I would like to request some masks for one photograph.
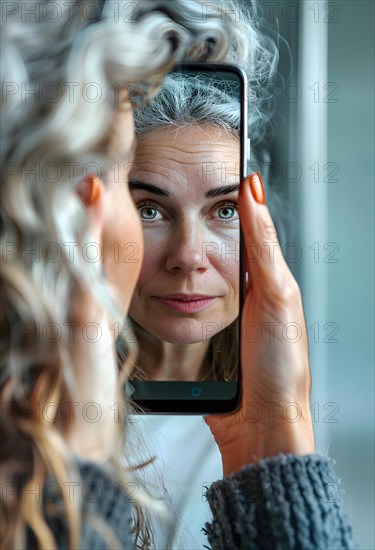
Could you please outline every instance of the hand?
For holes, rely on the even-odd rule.
[[[239,409],[234,413],[207,417],[206,421],[212,432],[222,455],[224,475],[237,471],[247,464],[282,453],[308,454],[314,452],[314,440],[309,400],[311,384],[308,355],[308,340],[300,290],[282,255],[275,228],[266,205],[262,204],[264,193],[260,177],[256,173],[242,182],[239,194],[239,209],[244,237],[245,252],[249,283],[243,309],[241,338],[242,390],[242,401]]]

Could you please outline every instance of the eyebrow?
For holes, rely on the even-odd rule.
[[[163,190],[157,186],[152,184],[149,184],[139,180],[134,180],[134,179],[129,181],[129,188],[133,190],[137,189],[138,190],[144,190],[157,195],[169,197],[170,195],[169,193]]]
[[[143,182],[143,181],[132,179],[129,183],[129,188],[132,190],[144,190],[157,195],[161,196],[170,197],[170,194],[166,191],[155,185]],[[208,198],[213,198],[219,196],[226,195],[234,192],[239,191],[240,184],[233,184],[231,185],[223,186],[209,190],[209,191],[204,194]]]
[[[241,184],[233,184],[231,185],[223,186],[216,188],[212,189],[205,194],[206,197],[211,198],[232,193],[233,192],[239,191],[240,185]]]

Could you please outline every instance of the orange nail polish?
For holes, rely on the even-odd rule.
[[[89,205],[93,204],[98,200],[100,192],[100,180],[96,174],[90,174],[85,177],[81,183],[79,191],[81,198],[85,204]]]
[[[255,173],[248,176],[250,187],[253,197],[255,201],[261,204],[265,204],[265,196],[264,189],[262,181],[261,176],[258,172],[255,172]]]
[[[100,182],[99,177],[93,174],[90,174],[91,186],[90,203],[93,204],[98,200],[100,192]]]

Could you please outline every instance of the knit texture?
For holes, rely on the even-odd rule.
[[[331,459],[317,455],[281,455],[263,460],[257,464],[245,466],[242,470],[212,484],[206,494],[213,516],[212,522],[205,525],[204,531],[213,550],[257,549],[261,550],[324,549],[356,549],[352,536],[352,531],[341,505],[339,482],[333,470],[334,463]],[[86,462],[78,462],[81,483],[80,487],[82,516],[81,548],[93,550],[112,549],[134,549],[134,542],[131,533],[131,499],[102,465]],[[45,508],[47,521],[57,541],[59,550],[68,548],[67,528],[63,518],[49,515]],[[27,549],[38,548],[34,536],[29,530],[27,540]],[[108,537],[103,536],[103,530],[107,533]],[[114,535],[116,540],[108,538]]]
[[[131,498],[103,465],[77,460],[77,464],[81,480],[70,481],[70,498],[79,499],[82,514],[81,531],[81,539],[79,549],[86,550],[115,550],[120,549],[133,550],[135,546],[133,537],[131,533],[132,511]],[[47,523],[53,534],[59,550],[67,550],[69,546],[68,531],[64,514],[48,514],[48,493],[44,490],[44,501],[43,505]],[[26,546],[27,550],[39,549],[34,533],[28,528]],[[55,503],[54,511],[57,503],[58,508],[62,509],[62,502]],[[53,484],[53,480],[49,480],[45,487]]]
[[[242,470],[212,484],[208,489],[206,494],[213,516],[212,523],[206,523],[204,531],[213,550],[242,549],[282,550],[301,549],[352,549],[356,547],[353,541],[351,528],[342,510],[339,482],[333,470],[334,463],[331,459],[317,455],[281,455],[262,460],[257,464],[245,466]]]
[[[131,534],[131,514],[132,508],[130,495],[125,492],[118,482],[114,481],[112,477],[99,465],[91,463],[79,463],[79,469],[82,481],[86,487],[85,496],[84,514],[89,521],[83,520],[84,525],[82,537],[82,548],[91,550],[116,549],[131,549],[135,547],[133,538]],[[99,533],[105,529],[107,533],[107,540]],[[90,487],[92,488],[90,498]]]

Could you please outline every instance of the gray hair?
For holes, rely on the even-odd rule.
[[[193,124],[213,124],[225,131],[238,135],[240,128],[240,115],[239,102],[236,98],[236,82],[231,86],[227,82],[225,90],[219,89],[215,84],[215,78],[198,75],[194,76],[177,73],[166,77],[161,88],[150,104],[134,111],[134,117],[136,133],[141,134],[166,125],[178,127]]]
[[[1,19],[3,42],[1,72],[2,91],[1,177],[0,244],[7,255],[1,269],[0,281],[4,290],[0,311],[0,323],[5,332],[0,361],[0,396],[13,412],[0,425],[3,440],[2,479],[16,481],[19,488],[25,480],[41,483],[51,471],[62,487],[62,471],[67,471],[72,458],[62,435],[68,427],[69,418],[63,414],[57,423],[34,422],[32,414],[36,400],[42,399],[42,403],[70,401],[75,390],[69,327],[72,288],[76,284],[89,288],[114,319],[118,318],[116,299],[101,270],[83,260],[82,253],[85,242],[89,242],[88,219],[74,189],[85,174],[84,168],[101,171],[105,183],[108,169],[117,156],[109,151],[108,142],[119,105],[118,91],[129,91],[135,83],[144,83],[150,94],[154,93],[165,74],[178,62],[185,60],[220,62],[254,60],[244,36],[244,27],[234,2],[218,2],[215,13],[205,13],[203,0],[145,0],[132,2],[133,13],[129,15],[129,2],[77,1],[71,2],[27,2],[28,10],[37,15],[25,17],[25,1],[12,1]],[[51,547],[56,544],[47,526],[35,531],[38,517],[42,523],[42,510],[23,505],[19,494],[12,502],[3,503],[8,521],[4,529],[4,546],[15,547],[15,532],[21,532],[28,523],[35,532],[40,546]],[[71,547],[78,547],[78,503],[67,502],[65,494],[64,512],[71,530]],[[23,328],[47,327],[51,323],[62,331],[58,340],[43,338],[33,343]],[[72,258],[69,243],[80,242]],[[48,255],[50,245],[58,254],[52,260]],[[96,359],[87,353],[88,368]]]
[[[205,80],[174,74],[166,78],[158,93],[150,104],[135,111],[135,120],[136,132],[140,134],[151,129],[169,124],[178,126],[194,122],[198,124],[207,122],[236,133],[239,127],[239,118],[238,105],[235,104],[233,90],[225,89],[225,93],[221,93],[222,81],[218,90],[215,84],[215,76],[205,78]],[[246,91],[246,99],[248,106],[248,131],[253,147],[262,148],[270,130],[272,135],[272,126],[270,122],[273,113],[272,90],[272,81],[276,74],[279,57],[275,41],[259,30],[262,24],[262,20],[258,13],[255,2],[237,2],[235,6],[235,12],[241,23],[242,31],[241,47],[231,48],[224,62],[240,65],[248,76],[248,87]]]

